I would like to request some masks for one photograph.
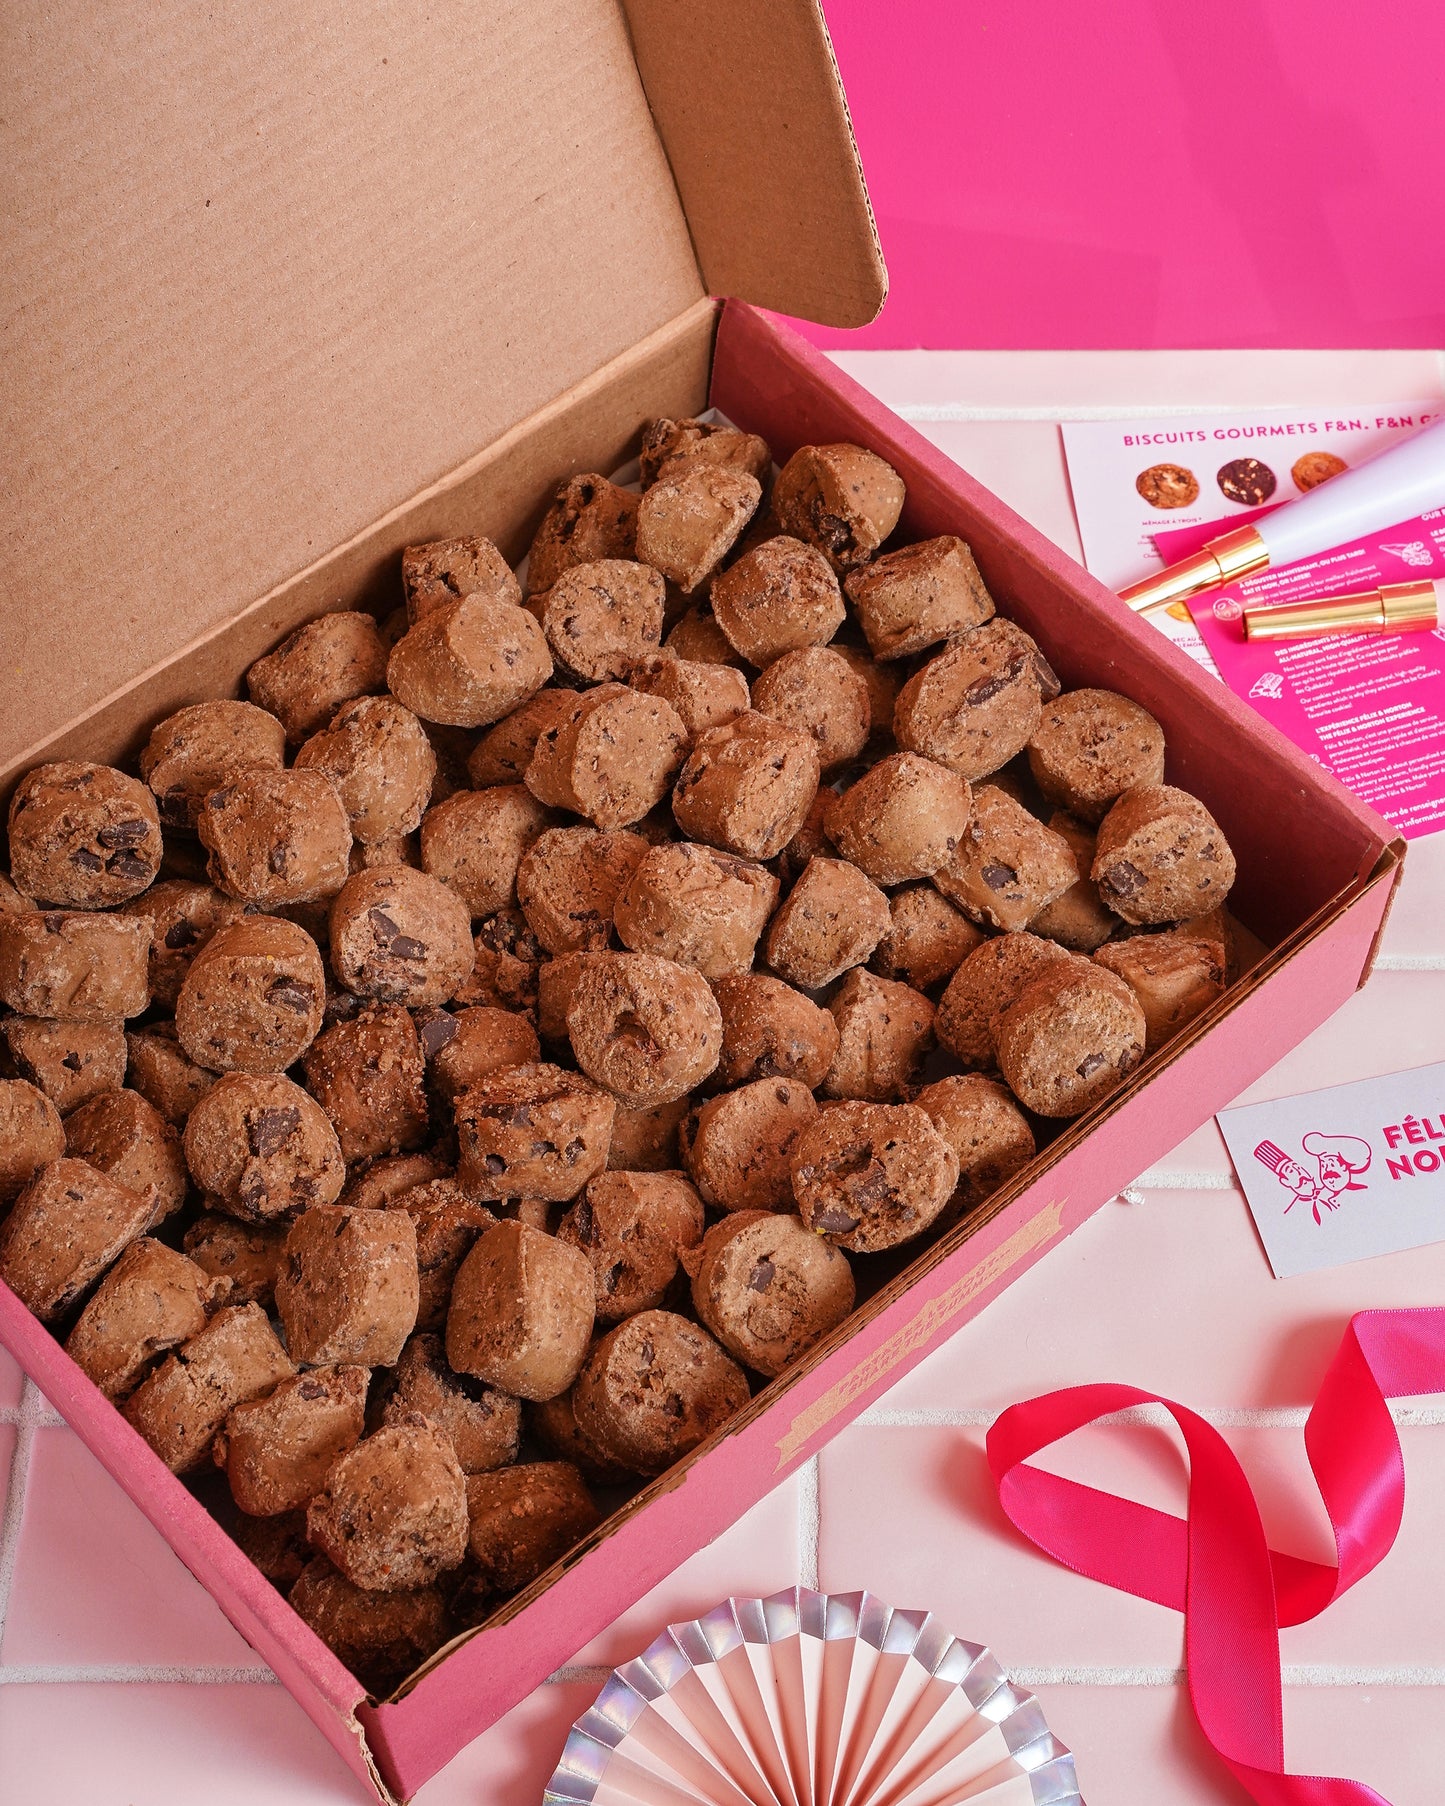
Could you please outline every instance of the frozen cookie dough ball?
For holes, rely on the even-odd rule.
[[[148,1225],[152,1208],[148,1198],[77,1158],[63,1157],[44,1166],[19,1194],[0,1230],[0,1277],[42,1322],[54,1322],[77,1302]]]
[[[581,1251],[591,1264],[595,1287],[595,1310],[598,1321],[611,1322],[664,1304],[685,1254],[701,1240],[704,1226],[703,1204],[692,1184],[678,1172],[609,1171],[595,1177],[558,1227],[556,1239]]]
[[[418,621],[392,649],[386,667],[387,686],[395,697],[424,722],[460,727],[482,727],[497,722],[543,687],[553,673],[552,661],[541,626],[533,616],[518,604],[476,593],[435,608]]]
[[[677,1099],[695,1087],[715,1069],[720,1055],[722,1028],[719,1008],[702,974],[691,968],[647,954],[600,954],[588,960],[577,981],[566,1018],[573,1051],[583,1072],[628,1108],[643,1108]]]
[[[990,783],[974,790],[972,819],[953,855],[933,874],[936,887],[972,920],[1006,931],[1019,931],[1078,882],[1079,872],[1073,849],[1064,837],[1043,825],[1007,792]]]
[[[364,1432],[369,1375],[365,1366],[320,1366],[283,1381],[265,1397],[240,1404],[230,1412],[213,1446],[214,1461],[225,1473],[237,1507],[251,1516],[275,1516],[303,1507],[320,1492],[334,1463],[360,1441]]]
[[[688,459],[657,479],[643,494],[637,517],[637,555],[690,596],[717,567],[736,542],[758,506],[762,494],[760,482],[748,472],[721,464]]]
[[[160,1022],[124,1035],[126,1058],[121,1070],[126,1082],[156,1108],[167,1122],[181,1128],[195,1103],[215,1081],[216,1074],[197,1065],[181,1048],[172,1022]]]
[[[822,1089],[828,1097],[863,1099],[881,1102],[902,1098],[919,1077],[925,1061],[934,1044],[934,1005],[908,984],[879,978],[861,969],[852,970],[827,1005],[838,1028],[839,1044]]]
[[[541,623],[554,659],[566,670],[592,683],[622,679],[634,660],[656,650],[662,637],[666,585],[662,573],[649,565],[626,560],[608,559],[576,565],[563,572],[541,599]]]
[[[857,611],[874,657],[892,660],[916,654],[939,642],[954,639],[994,617],[995,606],[979,572],[969,545],[955,536],[943,536],[900,548],[849,574],[845,588]]]
[[[773,503],[781,528],[823,551],[836,571],[844,573],[868,562],[896,527],[905,497],[905,485],[896,471],[877,455],[857,445],[841,443],[801,447],[785,464],[774,486]]]
[[[258,1303],[268,1307],[273,1299],[275,1281],[289,1227],[287,1220],[252,1223],[218,1213],[204,1213],[185,1232],[182,1245],[187,1256],[211,1279],[220,1282],[217,1294],[230,1304]]]
[[[961,1172],[956,1200],[966,1208],[983,1200],[1036,1154],[1036,1142],[1028,1121],[1005,1086],[993,1079],[977,1073],[948,1076],[920,1090],[915,1100],[953,1150]]]
[[[465,902],[453,890],[434,877],[406,866],[383,866],[351,876],[331,907],[330,923],[331,967],[342,985],[359,995],[415,1008],[439,1005],[454,996],[470,977],[474,963],[470,913]]]
[[[730,1353],[746,1366],[767,1377],[776,1376],[848,1316],[855,1301],[854,1278],[846,1255],[810,1230],[797,1215],[741,1212],[709,1229],[696,1262],[691,1294],[699,1317]]]
[[[1137,786],[1163,784],[1165,745],[1162,728],[1149,712],[1122,695],[1100,689],[1083,689],[1062,694],[1046,704],[1028,747],[1029,766],[1042,794],[1051,803],[1086,823],[1097,825],[1121,794]]]
[[[541,734],[526,774],[526,786],[540,803],[582,814],[598,828],[610,832],[637,822],[664,799],[684,756],[689,738],[681,719],[667,702],[619,683],[605,683],[578,696],[566,720]]]
[[[561,482],[532,542],[528,558],[527,583],[532,596],[550,589],[565,571],[580,564],[603,560],[635,558],[639,496],[594,473],[585,473]]]
[[[705,845],[683,842],[652,847],[645,853],[618,899],[614,912],[618,935],[630,950],[654,955],[698,969],[708,980],[750,970],[756,945],[778,898],[778,880],[763,866]]]
[[[326,727],[306,741],[296,755],[295,768],[323,772],[331,778],[340,797],[356,841],[368,847],[415,832],[426,810],[437,773],[437,756],[419,719],[391,697],[365,697],[341,706]]]
[[[483,593],[495,599],[520,602],[520,585],[494,542],[477,534],[433,541],[404,548],[401,565],[407,617],[412,624],[433,610],[467,594]]]
[[[427,1586],[465,1559],[467,1534],[466,1481],[447,1436],[420,1414],[410,1414],[380,1429],[339,1457],[326,1475],[324,1486],[311,1500],[307,1510],[307,1537],[353,1585],[374,1592],[408,1591]]]
[[[246,673],[250,701],[280,719],[292,744],[298,744],[325,726],[342,704],[384,689],[388,651],[373,617],[360,612],[339,611],[324,615],[297,630],[272,653],[255,662]]]
[[[332,897],[346,881],[352,838],[347,812],[331,776],[318,770],[245,772],[225,787],[210,791],[198,816],[197,831],[208,854],[207,870],[213,883],[225,893],[255,907],[268,909]]]
[[[489,1202],[524,1197],[564,1203],[577,1195],[590,1178],[605,1168],[616,1104],[613,1096],[584,1077],[545,1062],[502,1069],[459,1095],[455,1103],[459,1181],[476,1198]]]
[[[823,1111],[799,1139],[792,1158],[793,1187],[802,1219],[808,1229],[852,1253],[873,1253],[914,1240],[932,1225],[949,1202],[960,1177],[957,1157],[925,1112],[916,1106],[847,1102]]]
[[[1025,1107],[1045,1117],[1076,1117],[1118,1087],[1144,1056],[1147,1028],[1144,1012],[1131,987],[1115,974],[1083,960],[1073,959],[1047,968],[1000,1018],[997,1029],[998,1063],[1008,1084]]]
[[[539,1401],[557,1396],[572,1384],[583,1361],[593,1330],[595,1286],[592,1265],[581,1250],[518,1221],[503,1221],[482,1233],[458,1272],[447,1317],[446,1352],[450,1367],[517,1397]]]
[[[687,1319],[663,1310],[640,1312],[609,1333],[592,1350],[578,1378],[573,1401],[578,1426],[604,1453],[629,1470],[644,1474],[661,1473],[695,1447],[750,1401],[745,1373],[712,1337]]]
[[[683,1134],[688,1168],[706,1203],[723,1211],[782,1211],[793,1207],[789,1160],[800,1135],[817,1116],[817,1106],[810,1089],[793,1079],[763,1078],[707,1100]]]
[[[306,1084],[333,1124],[344,1160],[349,1164],[418,1147],[426,1138],[430,1118],[425,1089],[425,1063],[417,1032],[409,1013],[399,1005],[374,1005],[324,1031],[303,1057]]]
[[[1094,955],[1095,962],[1126,981],[1137,997],[1146,1020],[1146,1052],[1154,1051],[1221,996],[1226,986],[1226,960],[1221,942],[1186,925],[1160,933],[1140,934],[1099,947]]]
[[[1105,943],[1118,928],[1118,920],[1104,904],[1090,875],[1096,850],[1096,835],[1074,817],[1058,810],[1048,819],[1047,828],[1069,844],[1079,875],[1076,882],[1035,915],[1029,925],[1032,933],[1057,941],[1063,948],[1087,955]]]
[[[809,647],[783,654],[763,671],[752,687],[752,707],[761,713],[811,735],[817,743],[821,768],[827,774],[856,760],[870,740],[870,707],[867,683],[846,659],[829,647]]]
[[[220,699],[196,703],[180,710],[157,725],[139,758],[140,774],[156,797],[161,821],[168,828],[186,829],[194,827],[206,795],[252,770],[281,771],[285,762],[286,736],[281,722],[271,713],[248,702]]]
[[[564,1462],[534,1462],[471,1477],[466,1485],[470,1520],[469,1549],[477,1583],[489,1590],[507,1594],[529,1584],[602,1520],[577,1468]]]
[[[520,1013],[487,1006],[475,1006],[452,1013],[440,1010],[424,1015],[417,1023],[420,1042],[428,1058],[428,1075],[441,1096],[449,1102],[469,1087],[480,1084],[502,1068],[533,1063],[541,1059],[538,1035],[530,1020]]]
[[[683,463],[719,464],[752,475],[761,484],[766,482],[771,468],[771,453],[763,438],[729,426],[690,418],[663,418],[649,421],[643,431],[640,453],[640,472],[644,489],[673,472]]]
[[[39,765],[22,778],[11,798],[8,820],[11,878],[23,896],[43,904],[85,910],[109,907],[135,897],[156,878],[162,855],[161,827],[155,800],[145,785],[112,767],[83,761],[62,761]]]
[[[282,1074],[255,1075],[235,1073],[221,1077],[191,1111],[184,1134],[185,1161],[199,1188],[227,1212],[256,1223],[290,1215],[316,1204],[331,1204],[341,1192],[346,1172],[335,1130],[317,1101]]]
[[[91,1022],[109,1021],[140,1015],[150,1002],[148,966],[150,927],[146,920],[126,915],[70,911],[0,913],[0,1001],[24,1016]]]
[[[766,943],[768,963],[782,979],[808,990],[822,989],[848,969],[865,963],[888,928],[889,920],[888,897],[855,866],[844,860],[814,857],[771,922]]]
[[[874,952],[870,968],[882,977],[907,983],[917,990],[926,991],[952,976],[966,957],[984,941],[984,933],[929,884],[915,884],[896,891],[889,899],[890,926]]]
[[[173,1011],[185,976],[195,956],[217,930],[239,920],[245,912],[245,905],[209,884],[169,878],[155,884],[139,898],[124,907],[123,913],[148,922],[151,936],[148,968],[152,1002]]]
[[[393,1366],[415,1325],[419,1304],[416,1230],[406,1211],[319,1204],[303,1212],[290,1229],[275,1286],[275,1304],[293,1357],[306,1365],[341,1362],[372,1366]]]
[[[187,1173],[179,1135],[152,1105],[133,1089],[111,1089],[69,1114],[65,1124],[66,1152],[109,1175],[147,1199],[151,1206],[151,1228],[180,1208],[187,1195]]]
[[[521,783],[458,791],[427,812],[421,828],[420,853],[422,869],[458,893],[474,918],[485,918],[516,903],[517,876],[521,861],[540,836],[559,820]]]
[[[325,995],[325,972],[315,943],[302,927],[276,917],[250,916],[217,931],[194,958],[177,998],[175,1024],[181,1049],[195,1064],[213,1071],[280,1072],[297,1060],[320,1031]]]
[[[1026,747],[1039,724],[1043,701],[1058,694],[1058,681],[1033,639],[1011,621],[996,618],[952,643],[911,678],[900,693],[894,717],[894,729],[900,746],[927,756],[972,781],[995,773]]]
[[[703,732],[730,722],[749,707],[748,683],[742,672],[727,664],[707,663],[659,651],[633,661],[626,673],[626,681],[635,689],[666,702],[682,720],[690,743]]]
[[[411,1216],[416,1232],[419,1301],[416,1322],[417,1330],[434,1331],[444,1327],[457,1271],[482,1232],[497,1220],[491,1211],[471,1197],[453,1178],[441,1177],[417,1185],[392,1200],[392,1207],[406,1211]]]
[[[483,734],[467,759],[467,770],[471,785],[479,789],[522,783],[540,734],[566,719],[576,698],[574,690],[548,687],[536,692]]]
[[[66,1341],[66,1351],[106,1397],[116,1401],[127,1396],[165,1352],[189,1340],[204,1328],[214,1292],[213,1279],[186,1256],[147,1236],[131,1243],[103,1279]]]
[[[1180,789],[1162,784],[1146,784],[1125,793],[1110,809],[1099,830],[1092,876],[1106,905],[1126,921],[1140,926],[1179,921],[1207,913],[1224,902],[1235,878],[1235,857],[1216,821],[1202,802]]]
[[[517,1459],[521,1430],[521,1401],[466,1374],[457,1374],[446,1360],[442,1336],[418,1333],[409,1340],[395,1371],[395,1385],[385,1407],[385,1421],[390,1422],[408,1413],[419,1413],[437,1426],[449,1439],[464,1474],[481,1473],[509,1465]]]
[[[0,1205],[8,1205],[35,1177],[43,1167],[60,1158],[65,1153],[65,1134],[57,1108],[38,1087],[23,1079],[0,1080]]]
[[[555,955],[604,949],[611,939],[616,901],[649,847],[640,836],[626,832],[604,833],[585,827],[548,829],[533,844],[519,864],[516,884],[519,901],[529,927],[549,953]]]
[[[890,886],[933,875],[953,857],[970,823],[973,799],[966,779],[917,753],[903,752],[884,758],[841,795],[829,796],[824,820],[827,834],[842,854],[880,885]]]
[[[998,1020],[1030,983],[1051,965],[1070,957],[1057,943],[1028,933],[1010,933],[986,940],[963,960],[944,993],[936,1014],[936,1032],[940,1044],[966,1067],[982,1070],[996,1065],[996,1039]]]
[[[713,582],[710,594],[714,618],[730,646],[751,663],[763,668],[788,652],[829,643],[842,625],[846,612],[841,589],[826,559],[813,547],[796,538],[781,536],[767,540],[741,557]]]
[[[747,859],[768,859],[781,851],[799,830],[817,793],[821,769],[816,745],[811,736],[750,710],[723,727],[710,730],[699,738],[682,769],[673,794],[673,811],[679,827],[689,838],[708,842]]]
[[[126,1078],[127,1039],[120,1021],[60,1021],[16,1015],[3,1021],[3,1036],[17,1074],[40,1091],[63,1117],[103,1095],[120,1087]]]
[[[738,1087],[760,1078],[794,1079],[812,1091],[820,1087],[838,1049],[838,1028],[829,1012],[781,980],[764,974],[746,974],[719,979],[713,988],[723,1020],[722,1056],[714,1080],[723,1087]]]
[[[289,1590],[288,1600],[298,1614],[354,1675],[373,1692],[385,1695],[446,1641],[449,1631],[445,1603],[436,1587],[381,1593],[355,1587],[322,1556],[311,1560]]]
[[[261,1308],[256,1304],[222,1307],[202,1330],[166,1357],[122,1406],[125,1417],[173,1472],[185,1475],[206,1464],[214,1440],[230,1411],[242,1403],[265,1396],[296,1371]]]

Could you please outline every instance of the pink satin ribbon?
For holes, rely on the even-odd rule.
[[[1200,1416],[1173,1401],[1121,1385],[1091,1385],[1059,1391],[1009,1408],[994,1422],[987,1439],[988,1458],[1004,1511],[1025,1537],[1079,1574],[1183,1612],[1190,1697],[1203,1733],[1232,1774],[1260,1806],[1389,1806],[1379,1793],[1359,1781],[1285,1773],[1278,1628],[1308,1621],[1375,1567],[1395,1542],[1404,1503],[1404,1460],[1387,1399],[1445,1390],[1445,1308],[1365,1311],[1351,1318],[1304,1428],[1307,1455],[1334,1531],[1338,1561],[1333,1567],[1271,1550],[1249,1482],[1222,1436]],[[1190,1468],[1187,1521],[1026,1465],[1036,1452],[1105,1415],[1143,1403],[1164,1406],[1184,1433]]]

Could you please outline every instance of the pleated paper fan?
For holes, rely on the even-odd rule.
[[[544,1797],[544,1806],[964,1806],[1079,1806],[1073,1757],[1048,1731],[1038,1701],[1012,1684],[986,1648],[954,1638],[930,1613],[893,1609],[867,1592],[833,1596],[795,1588],[767,1599],[730,1599],[699,1620],[670,1627],[642,1656],[613,1672],[592,1708],[575,1725]]]

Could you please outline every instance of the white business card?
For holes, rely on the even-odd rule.
[[[1217,1119],[1275,1275],[1285,1277],[1445,1240],[1445,1064],[1434,1064],[1390,1075],[1220,1112]]]

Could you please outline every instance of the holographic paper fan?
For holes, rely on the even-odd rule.
[[[613,1672],[592,1708],[575,1724],[544,1798],[545,1806],[956,1806],[1076,1806],[1080,1799],[1071,1754],[1050,1735],[1036,1699],[1012,1685],[987,1649],[955,1638],[928,1612],[895,1610],[866,1592],[831,1596],[796,1588],[765,1599],[730,1599],[699,1620],[670,1627],[642,1656]]]

